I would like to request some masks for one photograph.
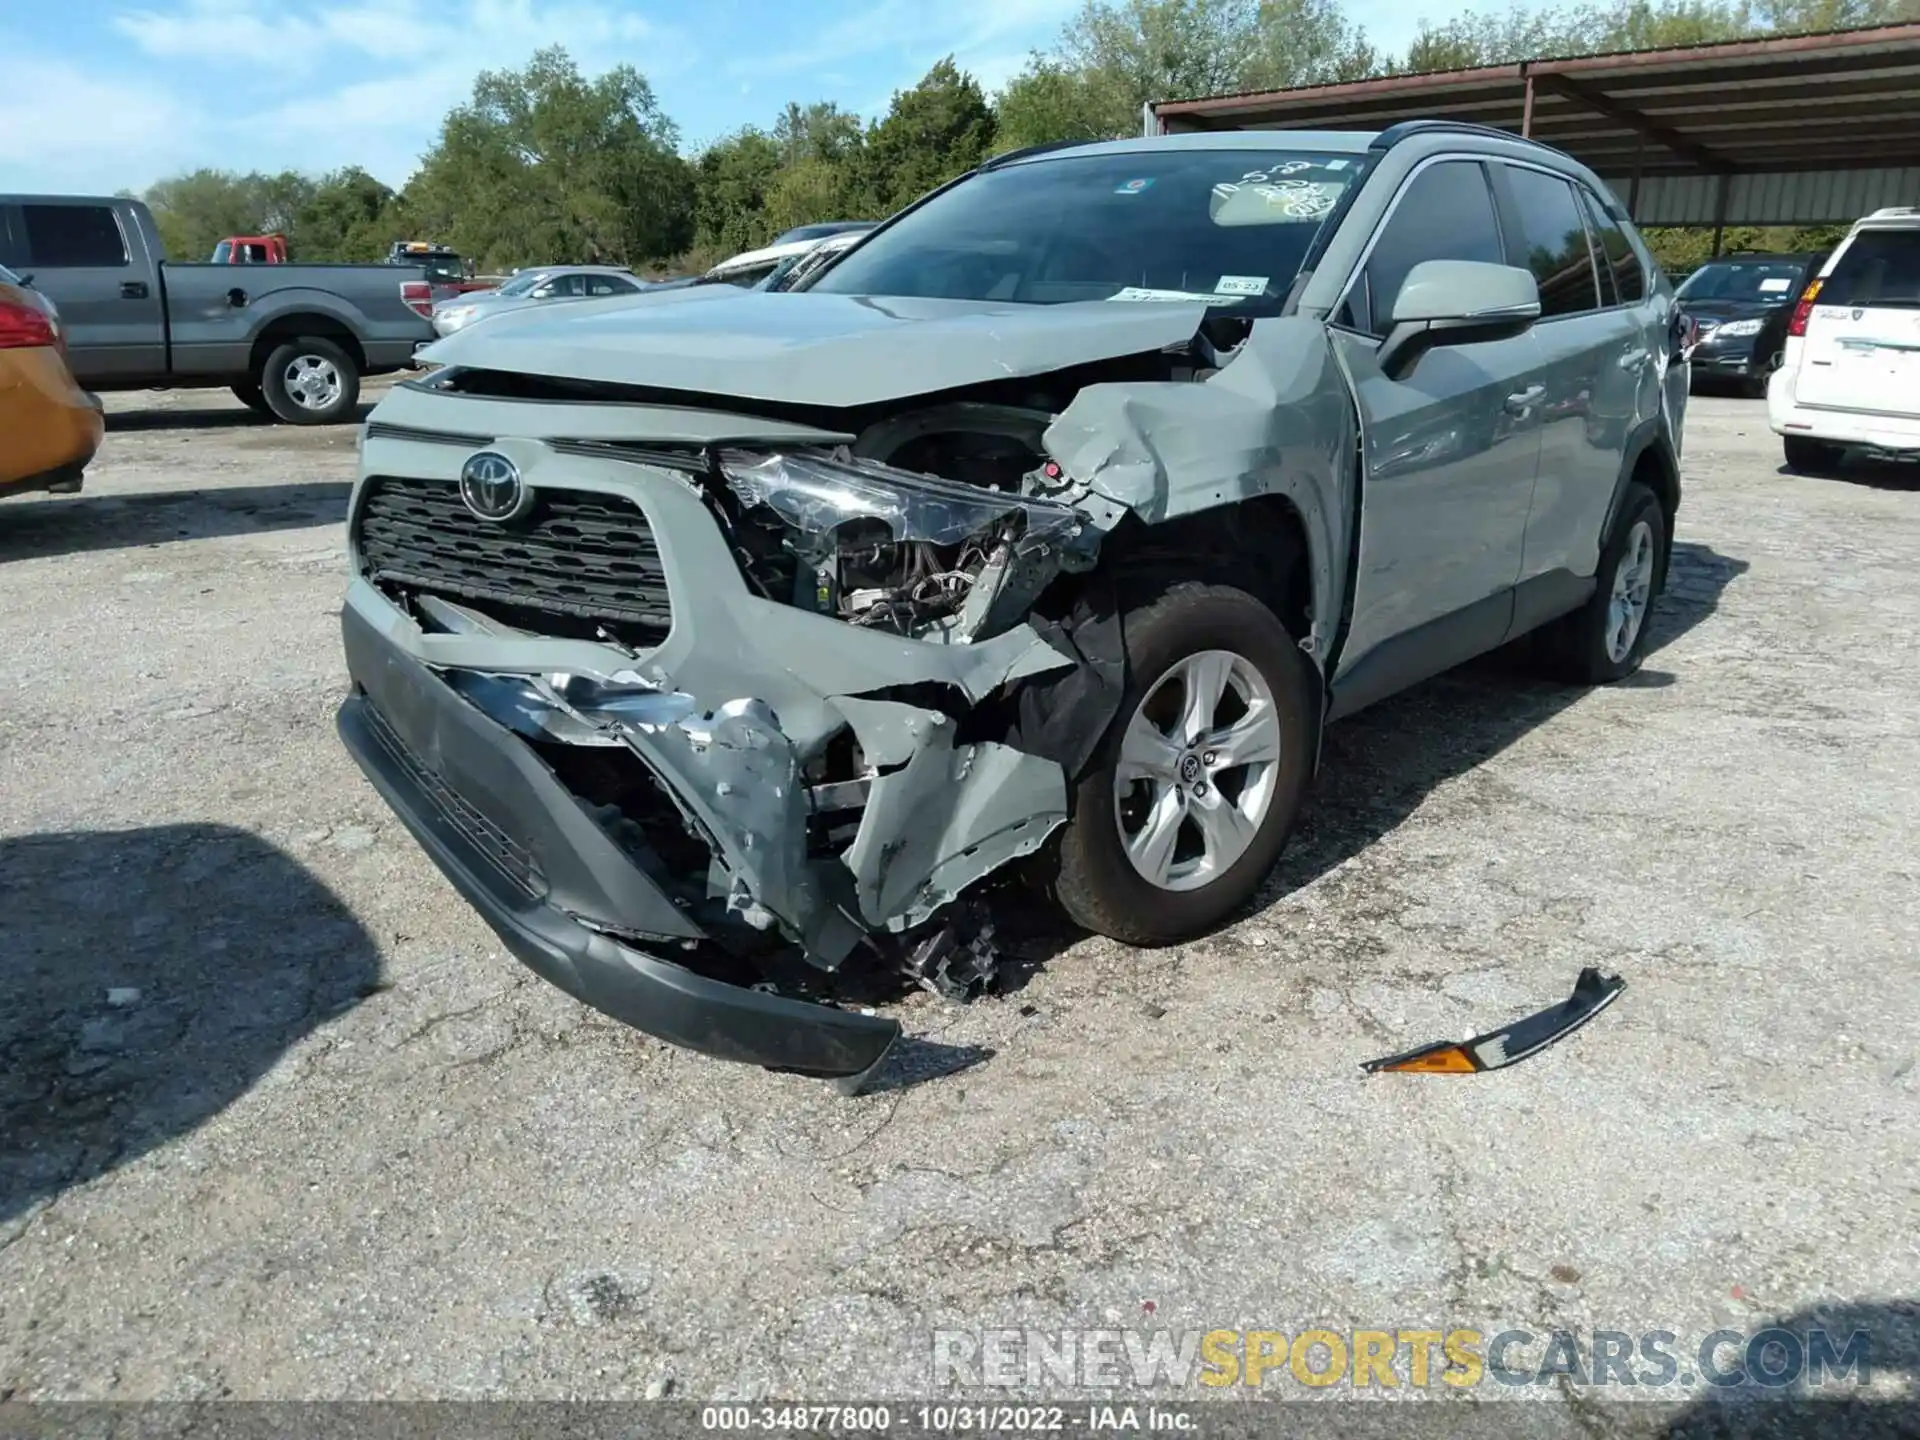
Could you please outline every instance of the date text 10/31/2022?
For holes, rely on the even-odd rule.
[[[705,1431],[774,1433],[883,1434],[896,1429],[907,1434],[991,1433],[1136,1432],[1189,1433],[1199,1428],[1189,1410],[1157,1405],[1097,1404],[1071,1406],[1046,1405],[942,1404],[879,1405],[716,1405],[701,1407],[700,1424]]]

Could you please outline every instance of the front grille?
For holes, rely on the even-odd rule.
[[[382,588],[501,604],[515,609],[604,623],[628,638],[656,644],[671,626],[671,610],[658,548],[644,514],[630,500],[596,492],[540,488],[531,514],[505,525],[482,520],[467,509],[453,483],[376,476],[367,482],[357,522],[358,547],[367,577]]]
[[[364,711],[373,735],[414,780],[424,794],[447,819],[511,881],[532,899],[544,898],[548,887],[544,876],[531,852],[475,808],[409,749],[376,707],[368,700]]]

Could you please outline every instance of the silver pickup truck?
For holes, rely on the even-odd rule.
[[[0,261],[57,304],[67,327],[69,361],[77,381],[94,391],[226,385],[251,408],[292,424],[326,424],[355,416],[361,377],[400,370],[420,345],[433,340],[431,287],[420,267],[387,265],[288,265],[241,267],[168,261],[148,207],[131,198],[0,195]]]

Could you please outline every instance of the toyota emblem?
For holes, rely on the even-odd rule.
[[[459,479],[460,496],[467,507],[477,518],[496,523],[506,523],[524,515],[533,503],[533,494],[523,481],[515,463],[505,455],[492,451],[481,451],[470,456],[462,467]]]

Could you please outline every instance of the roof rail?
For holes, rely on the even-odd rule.
[[[1091,140],[1076,139],[1048,142],[1020,148],[990,157],[977,167],[981,171],[992,170],[1004,165],[1055,151],[1098,143]]]
[[[1440,119],[1414,119],[1393,124],[1380,132],[1369,145],[1369,150],[1384,151],[1405,140],[1420,134],[1433,133],[1471,134],[1550,149],[1555,148],[1504,129],[1470,122]]]
[[[1902,218],[1920,216],[1920,207],[1903,206],[1880,208],[1869,214],[1865,219]]]

